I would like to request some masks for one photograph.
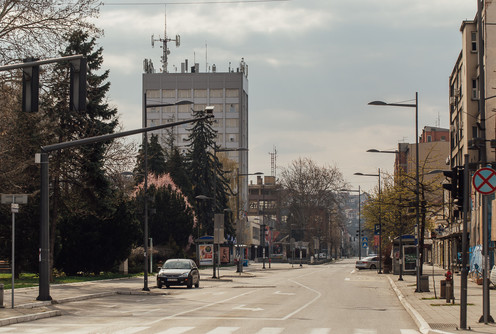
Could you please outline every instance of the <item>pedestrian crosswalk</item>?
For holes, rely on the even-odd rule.
[[[227,327],[221,326],[214,328],[202,328],[190,326],[174,327],[166,329],[159,329],[145,326],[127,327],[122,329],[112,328],[102,328],[98,329],[93,326],[82,328],[75,327],[71,328],[58,326],[45,326],[39,327],[20,324],[0,327],[0,333],[15,333],[22,332],[26,334],[45,333],[89,334],[107,333],[120,334],[134,334],[145,333],[168,334],[187,334],[191,333],[200,334],[269,334],[292,333],[296,333],[293,329],[284,327],[265,327],[251,331],[241,327]],[[306,331],[298,330],[298,334],[355,334],[376,334],[380,332],[376,329],[360,329],[362,328],[348,329],[316,328],[308,328]],[[417,330],[411,329],[400,329],[397,331],[392,330],[387,333],[408,334],[420,334]]]

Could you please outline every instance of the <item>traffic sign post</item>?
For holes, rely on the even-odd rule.
[[[27,204],[27,195],[23,194],[1,194],[1,204],[11,204],[12,222],[12,242],[11,257],[12,255],[11,264],[11,287],[12,285],[11,292],[11,308],[14,308],[14,283],[15,271],[15,214],[19,212],[19,204]]]
[[[482,198],[482,232],[483,237],[482,258],[483,293],[483,314],[479,320],[479,322],[484,322],[485,324],[494,323],[494,321],[490,314],[490,306],[489,283],[488,275],[489,257],[488,214],[488,195],[490,195],[496,191],[496,172],[493,168],[483,167],[476,171],[472,179],[472,185],[476,191],[483,195]]]

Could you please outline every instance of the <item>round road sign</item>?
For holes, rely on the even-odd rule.
[[[485,195],[489,195],[496,191],[496,172],[493,168],[484,167],[476,171],[472,179],[472,183],[475,190],[480,193]]]

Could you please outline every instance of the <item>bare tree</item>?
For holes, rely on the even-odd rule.
[[[312,236],[320,236],[329,229],[330,219],[330,211],[335,208],[340,198],[337,194],[340,189],[345,187],[343,176],[337,167],[319,166],[309,158],[299,158],[291,163],[289,167],[283,170],[281,174],[281,186],[285,189],[287,205],[290,211],[290,217],[289,221],[293,226],[292,228],[300,229],[306,231],[304,239],[308,242]]]
[[[65,42],[64,36],[75,30],[81,30],[96,34],[102,32],[87,19],[97,17],[101,2],[97,0],[80,0],[68,1],[46,0],[3,0],[0,5],[0,60],[4,63],[19,60],[28,56],[41,57],[47,57],[56,56],[61,48],[61,44]]]

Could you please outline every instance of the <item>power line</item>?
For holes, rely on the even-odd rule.
[[[253,0],[225,1],[219,0],[221,1],[212,1],[190,2],[137,2],[121,3],[123,2],[117,3],[103,3],[103,5],[194,5],[215,4],[229,4],[252,3],[256,3],[279,2],[288,2],[292,0]]]

